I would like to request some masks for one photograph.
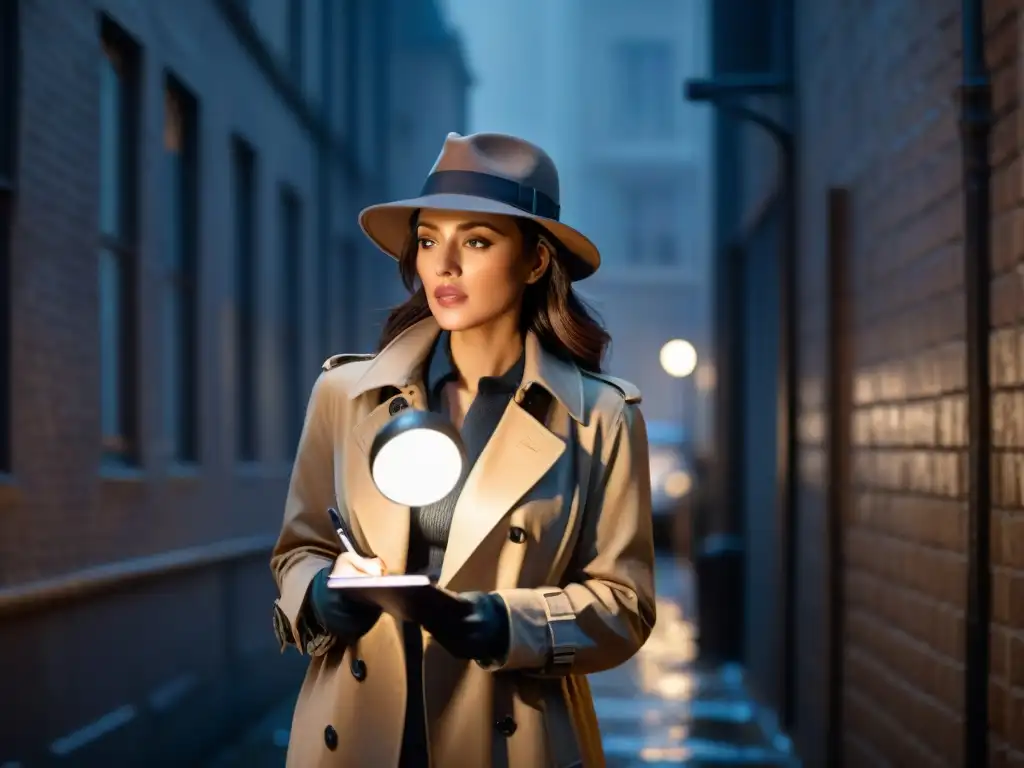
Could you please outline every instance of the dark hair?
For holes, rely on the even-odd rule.
[[[581,369],[597,373],[601,372],[601,363],[610,341],[610,336],[595,315],[573,289],[567,263],[574,258],[560,242],[543,227],[532,220],[516,217],[516,222],[522,235],[524,254],[536,248],[541,237],[551,244],[555,253],[544,276],[524,291],[520,330],[533,332],[546,350],[557,357],[574,363]],[[424,288],[417,284],[416,261],[419,244],[415,235],[419,211],[411,217],[409,238],[399,260],[399,271],[404,284],[411,294],[410,298],[392,310],[384,326],[379,342],[379,349],[383,349],[402,332],[431,315]]]

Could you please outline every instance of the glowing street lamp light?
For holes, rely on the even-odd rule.
[[[698,358],[696,350],[693,344],[683,339],[673,339],[664,344],[660,352],[659,359],[661,365],[667,374],[675,378],[685,378],[691,375],[697,367]]]

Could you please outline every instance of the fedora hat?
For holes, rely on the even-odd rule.
[[[420,209],[434,209],[473,213],[499,214],[533,220],[542,226],[562,244],[572,257],[566,265],[572,280],[579,280],[594,273],[600,265],[599,250],[589,239],[573,228],[559,221],[559,180],[555,163],[544,150],[520,138],[496,133],[479,133],[466,136],[449,132],[439,157],[430,172],[418,197],[370,206],[360,213],[359,220],[364,233],[381,249],[395,259],[399,258],[410,236],[410,223],[413,212]]]

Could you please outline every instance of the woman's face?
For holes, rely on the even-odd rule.
[[[524,254],[522,233],[513,218],[498,215],[452,212],[425,209],[420,214],[415,234],[417,241],[416,270],[425,291],[430,310],[442,330],[459,331],[485,326],[505,317],[518,317],[525,288],[542,276],[549,259],[546,248],[538,248],[536,253]]]

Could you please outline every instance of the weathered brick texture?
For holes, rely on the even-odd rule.
[[[283,101],[211,0],[164,3],[22,0],[18,181],[12,234],[13,375],[13,473],[0,479],[0,586],[4,599],[26,586],[89,569],[203,545],[272,536],[279,524],[289,469],[284,419],[275,373],[281,363],[277,186],[287,182],[304,198],[303,293],[316,297],[314,139]],[[280,690],[293,668],[279,662],[270,620],[273,589],[263,550],[253,558],[163,575],[155,582],[1,615],[0,626],[5,698],[17,704],[0,718],[0,764],[49,764],[52,741],[114,714],[135,713],[94,746],[111,751],[103,758],[85,745],[71,759],[89,765],[140,764],[139,755],[199,748],[225,724]],[[141,45],[138,277],[141,467],[111,474],[100,466],[98,282],[97,273],[100,15],[105,13]],[[199,337],[201,465],[194,471],[175,470],[161,426],[168,379],[161,370],[167,196],[163,173],[163,84],[169,70],[198,98],[200,134]],[[257,150],[259,163],[258,262],[264,291],[259,320],[262,367],[250,371],[261,382],[260,427],[264,452],[260,466],[240,472],[235,462],[232,360],[232,211],[229,135],[241,131]],[[303,364],[313,379],[326,352],[314,332],[304,334]],[[247,689],[229,692],[224,681],[243,673],[249,663],[262,669]],[[318,305],[306,300],[306,327],[312,331]]]
[[[827,193],[830,186],[849,189],[852,236],[847,281],[850,311],[848,344],[852,379],[851,484],[846,490],[842,525],[845,566],[844,706],[843,745],[850,766],[963,766],[967,467],[961,162],[956,91],[960,78],[960,4],[953,1],[860,3],[798,1],[800,204],[800,502],[797,741],[808,765],[826,765],[824,735],[827,709],[826,476],[827,358]],[[1024,186],[1020,150],[1024,133],[1019,117],[1021,21],[1017,2],[994,0],[987,3],[987,53],[992,72],[996,119],[992,139],[993,251],[992,290],[994,489],[992,524],[994,578],[991,686],[993,765],[1024,765],[1024,344]]]

